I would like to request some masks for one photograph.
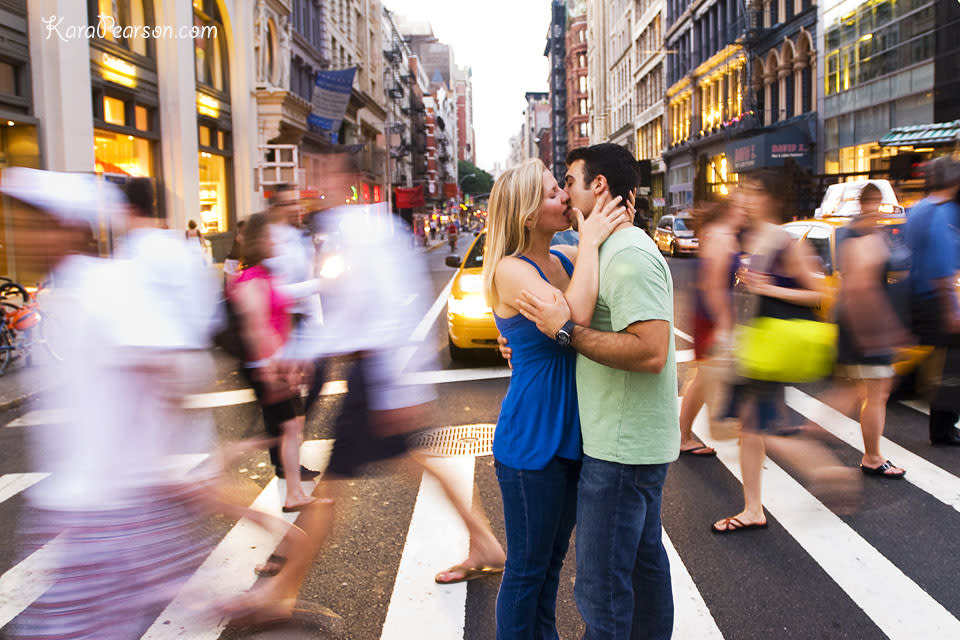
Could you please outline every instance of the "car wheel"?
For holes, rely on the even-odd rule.
[[[454,362],[467,362],[470,358],[470,350],[461,348],[454,344],[454,342],[448,337],[449,351],[451,358]]]
[[[676,253],[676,249],[675,242],[671,242],[669,246],[669,255],[674,258],[677,254]]]

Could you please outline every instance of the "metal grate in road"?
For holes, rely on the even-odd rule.
[[[473,424],[469,425],[450,426],[427,430],[416,435],[413,439],[414,445],[428,455],[444,457],[471,456],[491,455],[493,438],[495,428],[495,424]]]

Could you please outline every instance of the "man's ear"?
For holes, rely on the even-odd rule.
[[[592,185],[592,189],[594,196],[598,196],[605,191],[609,191],[609,185],[605,177],[602,174],[597,176],[594,180]]]

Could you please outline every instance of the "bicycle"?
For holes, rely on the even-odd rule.
[[[54,360],[59,361],[63,358],[52,343],[48,340],[47,331],[54,317],[40,311],[40,301],[49,291],[41,285],[33,300],[22,286],[7,279],[7,284],[0,284],[0,375],[5,374],[11,362],[22,356],[28,365],[32,364],[32,349],[38,344],[43,344],[46,350]],[[20,298],[24,302],[18,305],[10,299],[15,296]],[[5,287],[11,291],[11,297],[2,297]],[[16,287],[8,287],[11,283]],[[24,294],[21,298],[20,291]]]

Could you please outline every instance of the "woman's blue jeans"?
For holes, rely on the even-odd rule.
[[[543,470],[518,470],[496,462],[496,470],[503,500],[507,547],[506,565],[497,600],[496,623],[498,640],[554,640],[558,638],[555,615],[560,573],[576,518],[578,481],[581,462],[554,457]]]

